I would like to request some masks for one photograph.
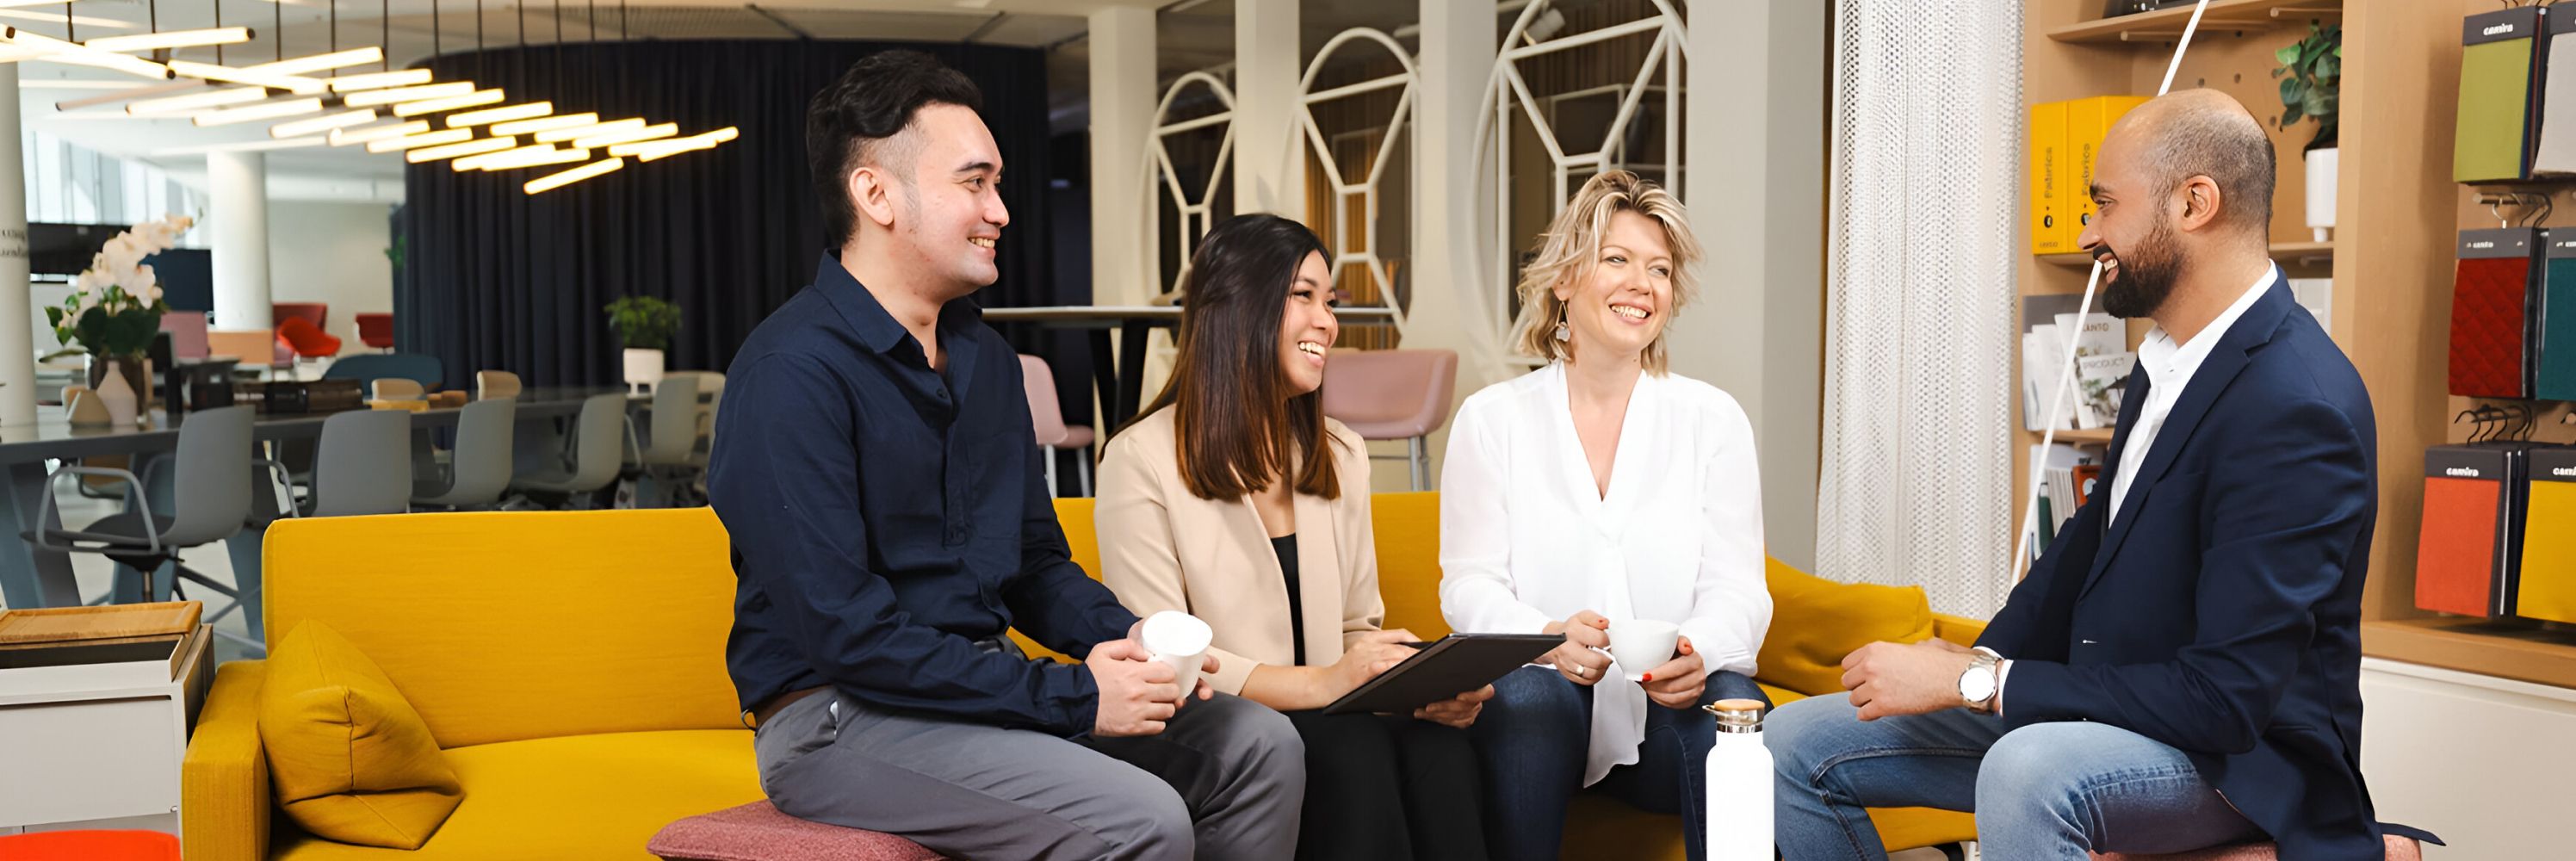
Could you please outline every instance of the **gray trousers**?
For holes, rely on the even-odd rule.
[[[1069,740],[1047,734],[880,710],[832,692],[797,701],[757,729],[755,748],[763,790],[781,811],[803,819],[900,835],[950,857],[973,859],[1290,859],[1294,853],[1305,783],[1303,745],[1287,718],[1259,704],[1222,694],[1186,705],[1157,737]]]

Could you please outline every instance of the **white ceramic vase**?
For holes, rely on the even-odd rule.
[[[623,361],[624,379],[634,393],[641,394],[649,391],[660,382],[664,375],[665,365],[665,354],[663,350],[630,348],[623,351]]]
[[[106,409],[112,426],[123,428],[136,426],[138,415],[138,397],[121,372],[117,360],[108,360],[106,371],[97,392],[100,401]]]
[[[2306,223],[2312,230],[2316,242],[2331,241],[2331,232],[2335,226],[2337,199],[2338,147],[2327,147],[2306,151],[2305,156],[2306,182]]]

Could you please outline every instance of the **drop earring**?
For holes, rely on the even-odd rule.
[[[1555,324],[1552,334],[1554,340],[1561,342],[1569,341],[1570,337],[1564,310],[1560,309],[1560,320]]]

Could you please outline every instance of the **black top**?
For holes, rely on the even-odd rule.
[[[1088,670],[981,648],[1015,626],[1049,648],[1080,657],[1097,643],[1121,638],[1137,618],[1072,561],[1047,493],[1016,356],[965,298],[947,303],[935,329],[947,359],[945,373],[931,369],[921,346],[834,257],[824,256],[813,285],[795,295],[753,331],[733,362],[707,481],[711,503],[730,536],[738,596],[725,658],[742,707],[748,710],[783,692],[828,685],[853,698],[886,708],[1073,736],[1091,730],[1098,691]]]
[[[1288,602],[1295,665],[1304,667],[1307,663],[1306,649],[1303,637],[1303,621],[1302,602],[1295,535],[1293,534],[1272,538],[1271,543],[1277,556],[1284,575]]]

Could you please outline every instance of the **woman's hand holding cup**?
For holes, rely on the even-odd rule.
[[[1678,639],[1678,655],[1645,673],[1641,679],[1641,685],[1652,701],[1667,708],[1685,710],[1697,707],[1705,688],[1707,674],[1704,663],[1686,636]]]
[[[1610,646],[1609,620],[1594,611],[1585,610],[1560,623],[1552,623],[1546,633],[1561,633],[1567,638],[1543,659],[1557,668],[1562,676],[1575,684],[1589,686],[1598,683],[1605,675],[1612,662],[1609,656],[1601,651]]]

